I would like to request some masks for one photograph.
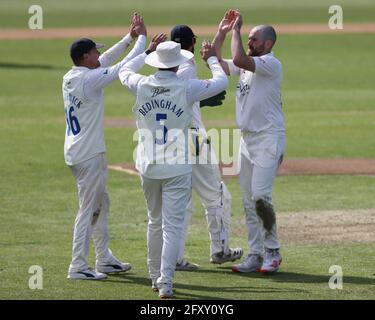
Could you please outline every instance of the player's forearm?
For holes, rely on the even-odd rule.
[[[112,67],[110,69],[111,72],[116,73],[115,78],[117,78],[117,76],[122,68],[126,65],[127,65],[129,69],[133,70],[135,72],[139,70],[144,64],[144,57],[139,58],[139,57],[144,50],[146,42],[146,37],[142,35],[138,37],[138,39],[135,46],[134,47],[128,55],[124,57],[121,61]]]
[[[218,31],[215,36],[212,42],[212,46],[214,47],[216,54],[217,57],[219,61],[223,58],[222,57],[221,53],[223,44],[226,36],[225,33]]]
[[[146,44],[147,38],[145,35],[139,35],[137,40],[133,48],[128,54],[126,57],[127,61],[131,60],[135,57],[139,55],[145,51]]]
[[[211,70],[213,76],[211,80],[212,87],[211,88],[210,96],[216,95],[217,94],[221,92],[227,88],[229,83],[227,76],[220,63],[217,59],[216,57],[208,59],[211,61],[207,61]]]
[[[134,58],[125,62],[121,67],[120,69],[120,73],[126,70],[134,73],[141,69],[144,65],[145,63],[145,59],[147,55],[145,52],[143,52]]]
[[[233,30],[233,32],[231,44],[231,50],[233,61],[233,62],[237,67],[254,72],[255,68],[255,64],[253,59],[246,54],[243,47],[240,31],[238,30]]]
[[[110,48],[103,53],[99,58],[100,63],[102,67],[108,67],[114,63],[124,52],[128,47],[133,40],[133,39],[129,32],[126,36]]]
[[[124,64],[121,68],[119,72],[118,76],[122,84],[132,91],[135,95],[136,94],[137,86],[141,76],[135,73],[140,69],[141,69],[145,62],[145,59],[147,55],[146,53],[142,53],[133,59]]]
[[[222,58],[222,48],[226,35],[225,33],[218,31],[215,36],[213,40],[212,45],[214,47],[216,54],[217,57],[226,75],[230,75],[230,71],[228,65]]]
[[[192,80],[190,90],[188,93],[188,102],[191,103],[209,98],[221,92],[227,88],[228,84],[228,80],[226,75],[220,64],[217,59],[217,57],[210,57],[207,61],[212,73],[212,78],[205,80]]]

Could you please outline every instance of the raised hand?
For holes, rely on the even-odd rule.
[[[202,43],[202,47],[200,51],[201,57],[206,61],[212,56],[216,56],[216,53],[214,48],[211,43],[207,40],[204,40]]]
[[[136,12],[135,12],[132,17],[131,22],[131,31],[130,33],[133,38],[134,38],[140,35],[144,35],[147,36],[147,30],[143,20],[143,17]]]
[[[161,43],[165,41],[167,39],[167,35],[163,33],[159,34],[158,34],[153,37],[149,45],[147,50],[145,51],[151,52],[155,51],[157,46]]]
[[[242,16],[239,11],[235,11],[234,16],[235,14],[235,20],[232,27],[234,29],[232,30],[240,31],[241,28],[243,23]]]
[[[229,10],[227,11],[226,11],[224,16],[219,25],[218,31],[225,34],[232,30],[234,22],[235,22],[237,16],[236,15],[237,11],[233,10]]]

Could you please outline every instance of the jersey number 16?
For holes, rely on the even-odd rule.
[[[70,105],[69,112],[66,108],[65,110],[67,125],[68,126],[67,131],[67,133],[68,137],[72,133],[73,135],[77,135],[81,130],[79,122],[77,117],[73,115],[74,109],[74,107]]]

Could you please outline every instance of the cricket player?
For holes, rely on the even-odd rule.
[[[227,74],[240,76],[236,92],[236,116],[237,124],[242,132],[240,147],[240,185],[245,212],[248,235],[249,253],[242,263],[237,264],[232,267],[232,272],[257,272],[270,273],[277,272],[281,263],[280,245],[277,233],[275,212],[272,203],[272,187],[278,168],[282,161],[285,147],[285,134],[284,117],[282,109],[281,94],[282,66],[280,62],[271,51],[276,41],[276,32],[272,26],[264,25],[256,26],[250,31],[248,43],[248,51],[246,55],[243,47],[241,37],[242,16],[238,11],[229,10],[221,21],[218,32],[215,37],[214,44],[222,66]],[[233,31],[231,45],[232,60],[222,60],[219,53],[226,35],[231,30]]]
[[[73,240],[72,259],[69,267],[68,278],[74,279],[97,280],[107,278],[106,273],[114,273],[128,271],[132,266],[128,263],[124,263],[115,258],[109,248],[108,220],[109,198],[106,187],[107,173],[106,151],[104,139],[103,124],[104,101],[103,88],[118,78],[118,74],[121,66],[134,57],[144,51],[146,40],[146,29],[141,16],[134,14],[132,18],[132,26],[130,32],[120,41],[101,55],[97,48],[103,47],[89,39],[84,38],[76,41],[71,45],[70,52],[74,65],[70,71],[64,75],[62,87],[66,120],[66,128],[64,150],[65,161],[71,170],[77,184],[79,200],[79,210],[75,220]],[[93,240],[96,253],[96,271],[89,266],[88,257],[91,237]],[[110,66],[125,50],[137,35],[138,39],[134,47],[124,59],[115,65]]]
[[[201,54],[211,69],[213,76],[210,80],[202,80],[194,79],[186,80],[179,78],[176,74],[179,66],[193,58],[193,54],[186,50],[181,50],[181,45],[172,41],[167,41],[156,45],[167,37],[161,35],[154,37],[148,50],[126,64],[121,70],[119,76],[123,85],[130,89],[136,97],[136,102],[133,108],[139,134],[137,153],[136,166],[141,175],[141,182],[145,197],[149,218],[147,235],[148,253],[148,266],[153,290],[159,292],[160,299],[173,297],[173,279],[183,230],[183,226],[186,209],[191,197],[192,164],[187,161],[189,157],[189,149],[187,145],[188,130],[192,120],[192,108],[195,102],[202,100],[215,95],[224,90],[228,84],[227,78],[215,55],[213,48],[209,42],[203,42]],[[145,76],[136,73],[145,63],[160,70],[153,75]]]
[[[242,248],[230,248],[229,243],[231,212],[231,195],[221,178],[220,169],[218,163],[214,154],[214,150],[210,148],[208,137],[202,119],[200,108],[200,103],[197,102],[193,104],[192,115],[193,119],[191,128],[194,132],[195,141],[196,145],[194,149],[195,154],[199,153],[199,161],[193,165],[192,174],[192,186],[199,196],[205,209],[206,216],[210,238],[210,262],[216,264],[221,264],[230,261],[234,261],[241,258],[243,253]],[[194,53],[196,37],[191,28],[185,25],[177,25],[171,31],[171,40],[180,43],[182,48]],[[184,251],[188,227],[193,211],[193,203],[191,200],[188,206],[183,229],[184,235],[180,248],[176,270],[196,270],[199,266],[184,259]],[[195,59],[191,59],[178,67],[177,76],[184,79],[197,79],[197,73]],[[207,149],[200,144],[208,144]],[[205,150],[209,150],[209,154],[205,154]],[[210,159],[215,159],[213,164]]]

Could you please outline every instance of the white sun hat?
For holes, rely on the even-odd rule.
[[[193,58],[194,55],[190,51],[182,49],[180,44],[173,41],[166,41],[159,44],[154,52],[150,53],[145,59],[145,63],[153,67],[160,68],[170,68],[178,66],[187,61]]]

